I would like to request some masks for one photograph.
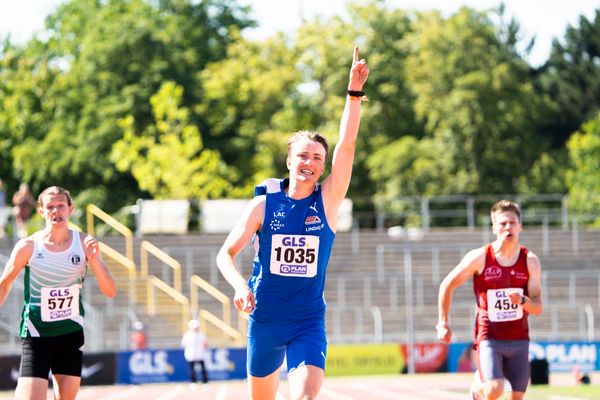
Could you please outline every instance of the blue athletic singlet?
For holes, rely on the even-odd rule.
[[[325,308],[324,292],[326,269],[331,253],[335,237],[326,220],[321,188],[318,183],[313,193],[306,198],[298,200],[288,197],[285,189],[289,181],[285,179],[268,179],[255,188],[255,196],[266,195],[265,214],[262,228],[254,238],[254,244],[257,250],[253,265],[253,272],[248,283],[255,296],[256,308],[250,317],[257,321],[296,321],[314,318],[324,318]]]

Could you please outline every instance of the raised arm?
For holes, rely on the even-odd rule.
[[[335,229],[338,209],[347,192],[350,182],[355,150],[355,144],[360,124],[361,104],[361,97],[347,95],[344,110],[340,121],[339,138],[333,153],[331,173],[323,182],[323,196],[326,215],[331,227]],[[369,75],[369,69],[364,59],[359,59],[358,47],[354,47],[352,66],[350,70],[348,87],[348,91],[361,91]]]
[[[253,198],[234,228],[230,232],[219,252],[217,256],[217,265],[223,276],[226,280],[234,289],[234,305],[238,311],[251,312],[255,307],[255,299],[245,279],[240,273],[235,260],[236,257],[249,242],[253,235],[261,228],[264,217],[266,197],[264,195]]]

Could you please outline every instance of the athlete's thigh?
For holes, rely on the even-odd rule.
[[[312,319],[310,320],[297,322],[292,329],[292,335],[290,341],[287,346],[286,357],[288,369],[291,373],[296,368],[306,365],[314,366],[324,370],[326,361],[327,345],[324,319]]]
[[[503,358],[496,346],[497,341],[489,340],[483,340],[478,343],[477,349],[479,360],[479,369],[481,381],[484,383],[493,379],[497,380],[501,379],[503,381],[504,377],[503,372]]]
[[[18,400],[46,400],[47,396],[48,388],[48,380],[43,378],[33,377],[18,377],[17,387],[15,391],[15,398]]]
[[[53,374],[53,389],[55,394],[55,398],[62,400],[74,400],[79,390],[81,378],[79,376],[75,376],[58,374]]]
[[[317,398],[317,396],[323,383],[324,377],[324,369],[311,365],[304,365],[295,369],[288,374],[288,379],[290,391],[291,399],[302,399],[306,398],[311,399]]]
[[[82,363],[82,348],[84,344],[84,338],[83,329],[75,332],[59,336],[53,338],[55,351],[51,361],[51,370],[54,375],[67,375],[77,377],[81,377]]]
[[[521,340],[517,341],[507,341],[507,343],[503,344],[504,350],[504,360],[503,369],[505,378],[509,381],[514,392],[525,392],[528,386],[530,374],[529,353],[529,341],[525,340]]]
[[[27,337],[22,339],[22,348],[19,372],[19,377],[30,378],[40,378],[47,381],[49,375],[52,351],[52,346],[47,338],[37,338]]]
[[[248,330],[247,359],[247,369],[249,375],[257,378],[266,377],[271,375],[280,368],[285,357],[286,345],[288,341],[287,327],[285,324],[256,322],[250,319]]]

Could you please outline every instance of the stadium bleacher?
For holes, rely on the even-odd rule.
[[[364,230],[338,234],[328,271],[326,292],[328,336],[330,343],[435,341],[434,329],[437,319],[437,292],[440,281],[468,250],[481,245],[490,239],[490,232],[453,228],[429,230],[407,242],[393,238],[384,231]],[[594,311],[600,306],[600,277],[597,271],[600,264],[600,231],[580,229],[577,233],[559,228],[547,230],[531,226],[522,233],[522,242],[539,256],[542,261],[545,311],[541,317],[530,317],[533,340],[589,340],[600,334]],[[147,304],[148,278],[139,276],[132,282],[126,270],[105,257],[118,283],[119,293],[115,299],[109,300],[99,294],[94,279],[86,280],[85,300],[89,307],[86,333],[89,351],[127,349],[133,314],[145,325],[150,346],[156,348],[178,348],[181,335],[182,306],[159,294],[156,302],[165,308],[160,315],[149,314]],[[190,295],[189,279],[195,273],[231,298],[233,292],[217,270],[215,256],[226,235],[189,234],[185,235],[155,235],[134,239],[134,260],[139,266],[140,244],[145,238],[181,264],[182,285],[181,293],[189,299]],[[471,285],[465,284],[455,292],[451,320],[456,341],[469,341],[472,337],[474,306]],[[5,353],[13,353],[22,293],[16,288],[0,311],[0,346]],[[171,285],[173,281],[173,270],[157,258],[148,260],[148,273]],[[221,315],[223,305],[201,290],[198,296],[198,306],[215,315]],[[240,267],[245,276],[249,275],[253,253],[248,246],[239,257]],[[224,346],[232,344],[220,331],[207,326],[213,345]],[[113,249],[125,253],[125,245],[121,237],[107,236],[100,239]],[[0,253],[7,257],[12,247],[11,240],[1,240]],[[233,316],[231,325],[237,328],[237,319]],[[238,315],[230,304],[231,315]]]

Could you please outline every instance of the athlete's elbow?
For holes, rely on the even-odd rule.
[[[528,313],[535,316],[539,316],[543,314],[544,308],[542,304],[540,303],[541,304],[536,304],[529,310],[526,311],[530,312]]]
[[[108,287],[103,289],[105,290],[102,291],[105,296],[111,299],[115,297],[117,293],[117,289],[116,286],[112,286]]]

